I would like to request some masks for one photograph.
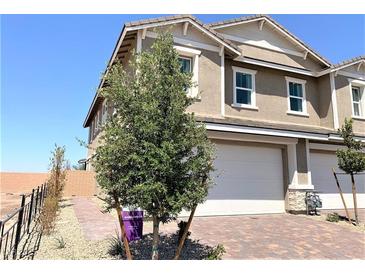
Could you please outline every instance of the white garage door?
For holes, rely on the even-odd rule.
[[[217,144],[214,179],[216,184],[211,188],[208,196],[208,200],[197,208],[197,215],[203,216],[210,215],[258,214],[263,213],[281,213],[285,211],[285,205],[284,201],[282,156],[280,148],[258,147],[252,146]]]
[[[312,182],[316,190],[320,192],[320,196],[322,200],[324,209],[342,209],[343,205],[338,191],[332,171],[332,167],[338,172],[342,172],[337,167],[337,159],[335,153],[317,153],[311,152],[310,156],[310,160],[312,176]],[[344,193],[346,204],[348,208],[353,208],[353,204],[351,182],[350,176],[346,175],[340,175],[338,176],[342,190]],[[357,191],[358,208],[365,208],[365,176],[363,175],[355,176]]]

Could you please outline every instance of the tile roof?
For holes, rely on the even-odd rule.
[[[348,60],[343,61],[337,64],[333,65],[333,68],[342,68],[340,67],[345,66],[352,63],[355,63],[359,61],[365,61],[365,55],[361,55],[363,56],[358,56]]]
[[[175,20],[180,19],[189,19],[193,21],[198,24],[198,25],[218,38],[236,50],[240,52],[241,50],[234,43],[229,40],[225,38],[219,33],[212,29],[209,25],[205,24],[199,20],[195,17],[189,14],[188,14],[183,15],[163,16],[162,17],[139,20],[125,23],[125,28],[131,27],[140,26],[149,24],[166,22]]]

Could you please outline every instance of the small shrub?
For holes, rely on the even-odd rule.
[[[57,242],[57,249],[62,249],[66,247],[66,244],[62,236],[58,237],[60,238],[55,238]]]
[[[330,222],[339,222],[340,218],[341,217],[337,214],[339,213],[330,213],[328,214],[327,215],[326,220]]]
[[[187,225],[187,222],[185,221],[180,221],[178,224],[178,228],[177,232],[178,236],[178,240],[179,242],[182,237],[185,229]],[[192,232],[188,231],[186,239],[192,234],[190,233]]]
[[[112,237],[109,241],[110,244],[108,252],[111,256],[119,256],[125,254],[124,249],[124,245],[117,232],[117,235]]]
[[[57,216],[57,212],[59,208],[58,198],[51,196],[47,196],[44,201],[44,205],[41,212],[40,217],[39,219],[42,230],[45,235],[49,235],[50,234],[54,231],[55,225],[55,221]]]
[[[222,244],[219,244],[211,250],[208,254],[206,260],[221,260],[223,255],[227,252]]]

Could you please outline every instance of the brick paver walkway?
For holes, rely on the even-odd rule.
[[[215,217],[196,217],[193,221],[191,231],[191,238],[199,241],[203,244],[214,245],[223,244],[227,252],[223,258],[228,259],[365,259],[365,233],[337,224],[316,220],[305,216],[284,214],[258,215]],[[77,216],[87,238],[91,240],[96,240],[105,238],[115,234],[118,221],[109,214],[103,214],[93,199],[79,198],[73,198],[74,208]],[[177,226],[175,222],[161,226],[161,233],[172,233],[177,230]],[[152,232],[152,222],[144,222],[144,234]],[[361,214],[365,211],[361,208]]]
[[[112,236],[116,236],[117,231],[119,231],[118,227],[119,227],[117,220],[113,218],[111,214],[103,213],[99,206],[95,202],[92,198],[80,197],[74,197],[72,200],[75,213],[82,228],[84,233],[85,237],[90,240],[101,240]]]

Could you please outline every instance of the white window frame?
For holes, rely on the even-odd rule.
[[[101,112],[102,116],[102,124],[105,124],[108,116],[108,105],[106,100],[104,100],[102,104],[102,108]]]
[[[95,130],[96,131],[97,131],[99,126],[98,123],[99,118],[98,120],[98,113],[100,112],[96,111],[94,118],[95,128],[94,126]]]
[[[193,86],[187,91],[187,96],[192,97],[199,98],[199,55],[200,57],[202,51],[191,48],[179,46],[174,46],[175,50],[179,53],[181,59],[182,58],[190,58],[192,62],[191,66],[192,74],[193,74],[192,79]]]
[[[232,66],[233,74],[233,102],[232,106],[235,107],[250,109],[258,110],[258,108],[256,105],[256,91],[255,76],[257,72],[256,70],[253,70],[240,67]],[[252,81],[252,87],[251,89],[238,87],[236,85],[236,75],[237,71],[239,73],[247,74],[251,75]],[[238,103],[237,100],[236,88],[247,90],[251,91],[251,104],[246,104]]]
[[[349,79],[350,87],[351,108],[352,110],[352,118],[357,119],[365,120],[365,81]],[[355,87],[359,89],[361,98],[359,102],[355,102],[353,97],[352,90],[353,87]],[[359,105],[360,115],[355,115],[354,108],[354,103],[358,103]]]
[[[306,80],[290,77],[286,76],[285,79],[286,79],[287,93],[287,99],[288,107],[287,114],[291,115],[295,115],[309,117],[309,115],[307,111],[306,94]],[[302,97],[294,96],[290,95],[290,88],[289,84],[290,82],[303,85],[302,86]],[[290,99],[291,97],[295,98],[302,99],[302,111],[299,111],[291,110],[290,103]]]
[[[89,142],[91,143],[93,141],[94,137],[94,120],[92,120],[90,126],[90,135]]]

